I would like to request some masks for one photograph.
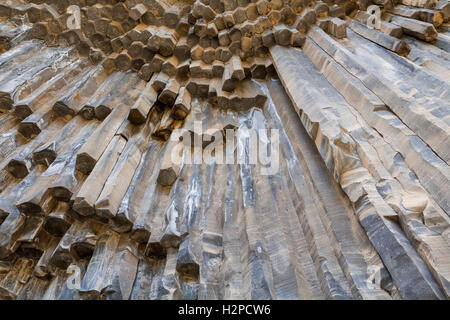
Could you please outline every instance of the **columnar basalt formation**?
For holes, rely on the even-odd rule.
[[[450,2],[446,0],[316,0],[100,0],[0,1],[0,299],[450,299]],[[237,161],[241,157],[248,160],[255,146],[277,156],[275,171],[267,161]],[[233,162],[221,162],[221,154],[232,155]],[[256,141],[248,132],[258,132]]]

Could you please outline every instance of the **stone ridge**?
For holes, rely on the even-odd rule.
[[[450,23],[449,0],[326,0],[259,1],[239,0],[170,1],[150,0],[61,0],[5,1],[0,4],[0,299],[109,299],[448,299],[450,295]],[[269,163],[220,163],[221,147],[236,155],[248,155],[257,144],[260,150],[278,150],[277,170],[265,176]],[[188,162],[189,151],[210,152],[215,147],[213,157],[202,163]],[[372,4],[380,7],[380,23],[373,29],[374,16],[366,11]],[[80,10],[80,28],[68,28],[77,21],[75,4]],[[173,138],[177,129],[186,129],[182,139]],[[259,140],[252,140],[247,131],[259,131]],[[201,141],[193,150],[186,146],[192,141]],[[172,162],[174,151],[182,162]],[[279,144],[274,141],[274,128],[278,134]]]

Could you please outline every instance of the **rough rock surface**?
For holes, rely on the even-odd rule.
[[[442,299],[450,299],[450,1],[258,0],[207,0],[185,1],[140,0],[50,0],[20,1],[0,0],[0,299]],[[248,160],[256,143],[263,150],[278,150],[278,167],[272,172],[267,161],[220,162],[221,151]],[[210,152],[216,149],[206,161],[188,161],[189,151]],[[373,16],[365,10],[372,4],[380,7],[380,23],[372,29]],[[192,150],[186,146],[191,142],[200,142]],[[257,142],[248,134],[259,131]],[[183,128],[183,139],[173,138]],[[227,141],[216,140],[226,131]]]

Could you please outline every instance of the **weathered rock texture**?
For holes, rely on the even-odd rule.
[[[12,1],[0,1],[0,299],[448,299],[450,295],[450,24],[449,1],[406,1],[206,0],[165,2],[161,0],[86,0]],[[248,130],[279,129],[279,170],[263,175],[267,162],[220,164],[218,151],[205,163],[188,163],[186,141],[201,141],[197,149],[208,151],[218,132],[232,132],[230,140],[217,143],[234,155],[238,144],[245,157],[256,143],[249,138]],[[379,29],[368,28],[372,18],[365,10],[374,3],[382,9]],[[260,131],[261,148],[274,148],[275,144]],[[182,140],[170,139],[175,129],[187,129]],[[80,9],[80,29],[68,28],[77,23],[76,6]],[[182,162],[174,163],[171,157],[176,151]]]

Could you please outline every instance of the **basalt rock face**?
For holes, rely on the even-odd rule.
[[[0,299],[448,299],[450,295],[450,51],[449,1],[327,1],[239,0],[167,1],[157,0],[43,1],[0,1]],[[380,7],[380,21],[375,21],[370,6]],[[231,161],[222,161],[222,154],[231,155]],[[200,156],[200,161],[192,161],[192,153]],[[256,145],[258,158],[252,159]]]

